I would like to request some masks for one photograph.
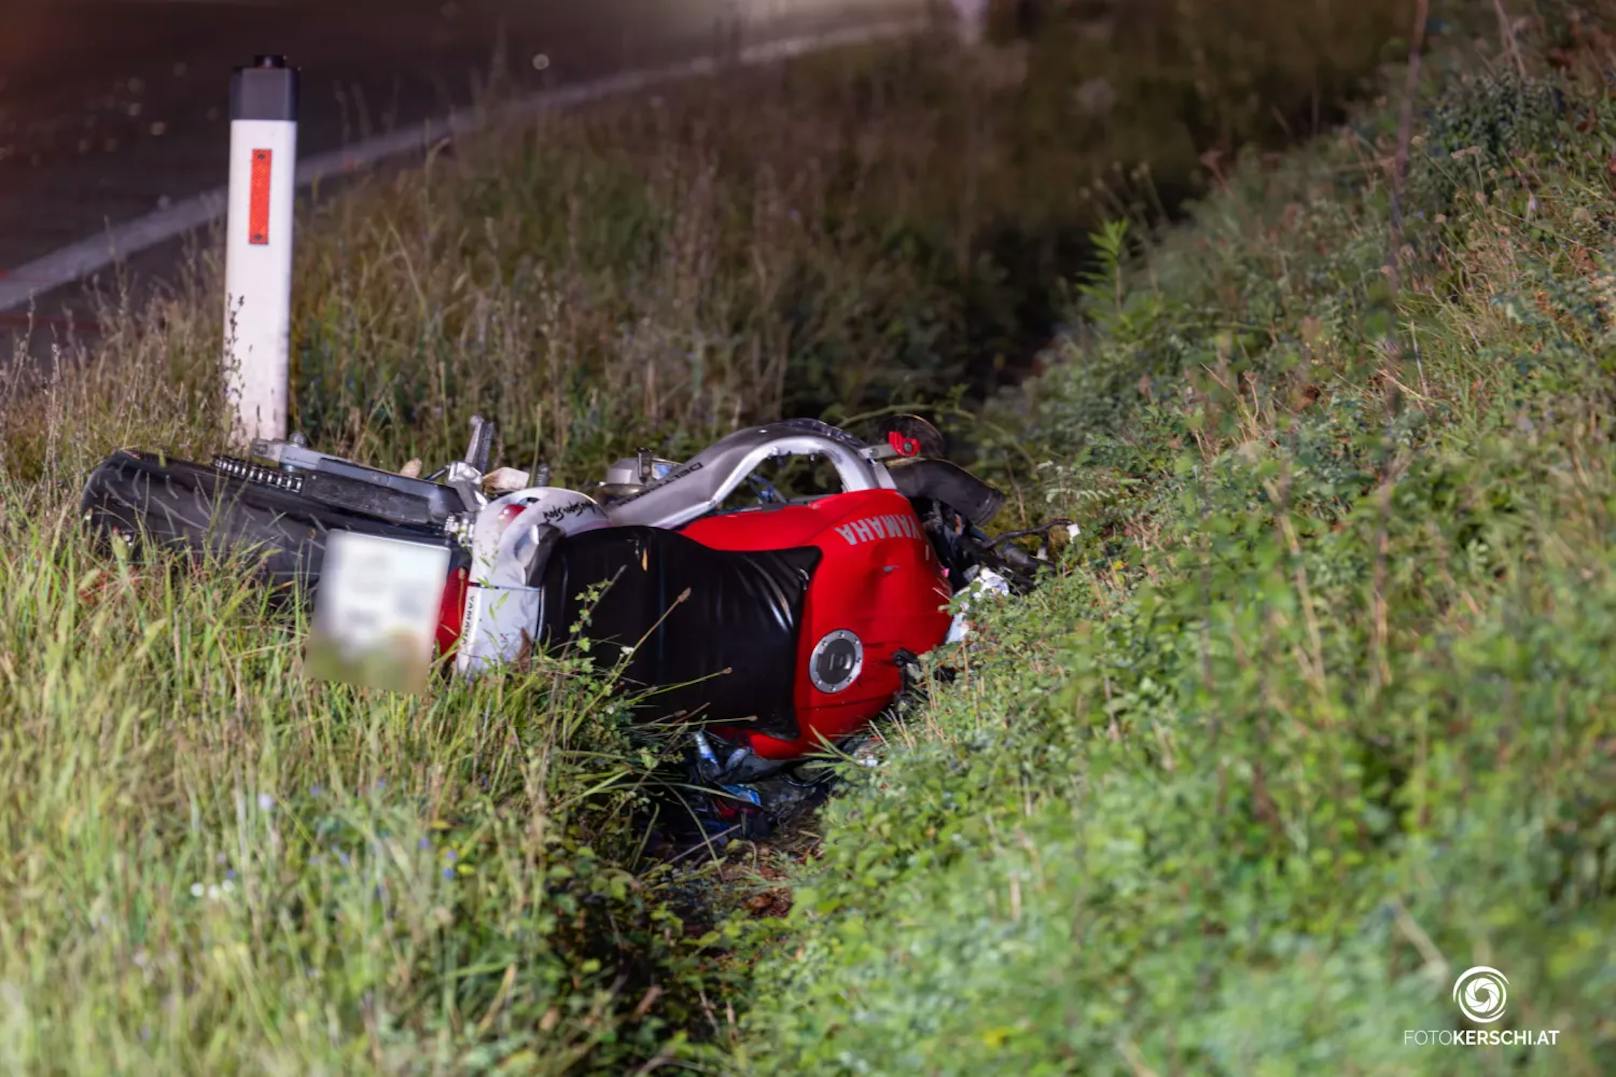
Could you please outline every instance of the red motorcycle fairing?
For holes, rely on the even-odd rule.
[[[951,593],[944,571],[908,499],[896,491],[882,489],[833,494],[808,502],[751,508],[695,520],[679,532],[710,548],[744,552],[815,546],[822,556],[809,584],[802,608],[792,691],[799,735],[791,740],[740,725],[716,727],[713,731],[767,759],[793,759],[853,733],[887,706],[903,687],[898,652],[926,653],[945,639],[951,619],[947,609]],[[821,666],[823,688],[814,682],[816,647]],[[858,662],[848,665],[856,650]]]

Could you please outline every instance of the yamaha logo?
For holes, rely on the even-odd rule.
[[[910,514],[892,514],[865,517],[835,528],[836,532],[850,545],[890,538],[905,538],[923,540],[925,536],[917,520]]]
[[[814,647],[809,660],[809,674],[813,685],[822,692],[833,694],[844,690],[856,680],[862,668],[863,648],[858,636],[849,630],[835,630],[823,636]]]

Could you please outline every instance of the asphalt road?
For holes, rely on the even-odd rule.
[[[259,53],[282,53],[303,72],[299,151],[303,158],[445,113],[473,101],[492,76],[518,94],[716,52],[738,40],[752,44],[920,12],[925,0],[181,0],[0,0],[0,277],[35,258],[224,183],[228,137],[227,84],[230,69]],[[37,316],[47,327],[75,304],[71,287],[37,301]],[[136,261],[141,273],[161,273],[161,258]],[[15,311],[0,318],[14,327],[23,316]]]

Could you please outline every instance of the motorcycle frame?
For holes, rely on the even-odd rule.
[[[478,511],[470,534],[473,558],[472,588],[466,599],[455,663],[457,671],[469,676],[516,659],[527,644],[526,634],[540,619],[542,596],[527,583],[542,568],[535,559],[545,556],[540,529],[549,525],[565,533],[607,526],[646,526],[673,531],[713,512],[766,460],[793,457],[823,457],[833,465],[844,492],[896,488],[889,472],[863,443],[836,428],[816,420],[797,419],[767,424],[732,433],[674,469],[664,479],[625,499],[602,506],[580,492],[553,487],[532,487],[510,493],[486,504]]]

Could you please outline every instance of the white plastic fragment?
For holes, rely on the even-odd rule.
[[[952,643],[961,642],[968,637],[970,630],[968,615],[970,608],[986,595],[1008,596],[1011,592],[1008,581],[1001,575],[991,569],[984,567],[978,570],[958,599],[958,609],[953,619],[945,642]]]

